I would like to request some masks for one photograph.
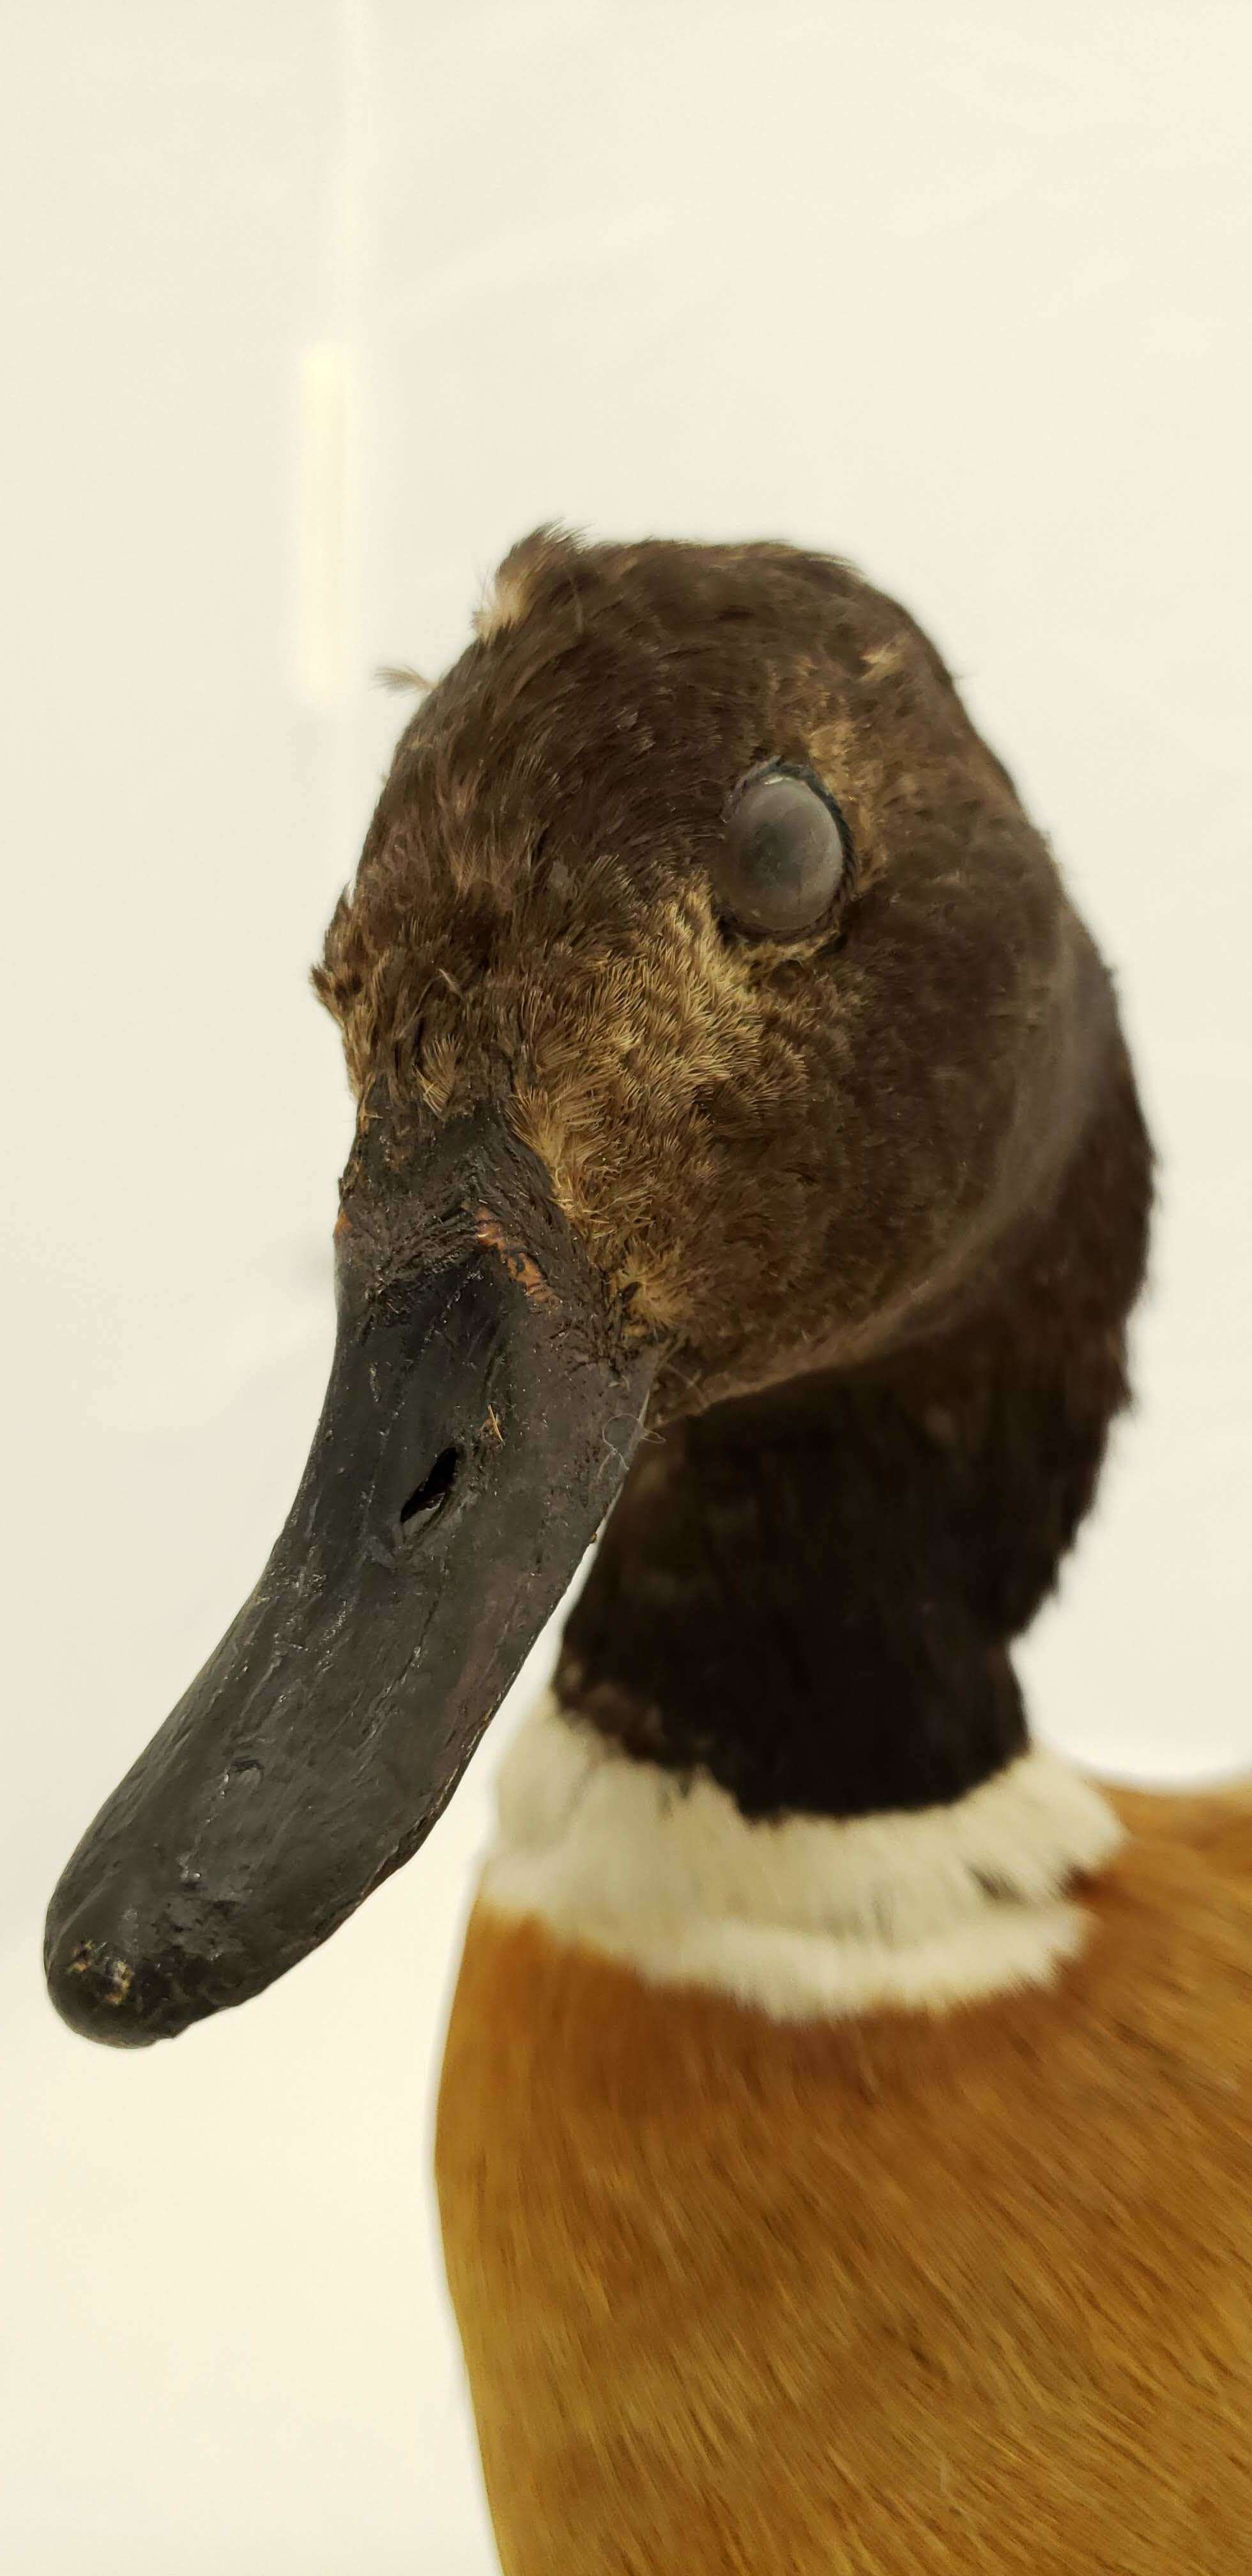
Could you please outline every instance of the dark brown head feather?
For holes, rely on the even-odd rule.
[[[945,666],[906,612],[841,563],[775,545],[590,545],[541,529],[505,558],[474,642],[420,705],[400,740],[352,889],[337,907],[314,983],[340,1023],[357,1094],[418,1125],[492,1096],[547,1168],[554,1196],[639,1328],[665,1338],[695,1400],[781,1372],[804,1356],[856,1357],[949,1310],[1066,1165],[1116,1034],[1105,976],[1005,772],[974,732]],[[837,801],[852,836],[855,888],[835,927],[785,947],[727,937],[716,916],[711,869],[729,797],[746,771],[770,757],[808,765]]]

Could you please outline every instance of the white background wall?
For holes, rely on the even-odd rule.
[[[1120,1435],[1098,1520],[1025,1658],[1041,1731],[1120,1772],[1210,1773],[1252,1760],[1246,1666],[1251,892],[1246,749],[1248,530],[1246,109],[1252,26],[1242,5],[816,6],[696,0],[209,0],[7,0],[3,94],[6,954],[8,1468],[4,2115],[4,2562],[17,2576],[486,2571],[493,2565],[439,2273],[426,2176],[431,2069],[494,1754],[488,1748],[426,1853],[288,1982],[173,2048],[125,2058],[72,2041],[41,2000],[37,1925],[51,1882],[88,1816],[196,1668],[253,1578],[295,1485],[329,1353],[328,1235],[350,1119],[333,1033],[304,992],[304,971],[361,832],[398,710],[368,686],[377,661],[435,667],[459,646],[480,578],[514,535],[554,513],[601,533],[782,534],[853,555],[931,625],[1057,846],[1118,969],[1163,1157],[1163,1215],[1138,1344],[1141,1410]],[[330,413],[300,422],[311,349],[314,375],[352,380],[341,479]]]

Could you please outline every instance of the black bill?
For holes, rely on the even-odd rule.
[[[442,1810],[490,1718],[617,1492],[638,1437],[653,1361],[626,1353],[608,1329],[602,1294],[567,1231],[536,1192],[519,1218],[515,1167],[493,1194],[478,1154],[478,1181],[441,1217],[409,1193],[379,1226],[374,1203],[348,1215],[339,1275],[339,1329],[325,1405],[294,1506],[256,1588],[178,1706],[107,1803],[67,1867],[50,1905],[45,1956],[52,1997],[73,2028],[115,2044],[144,2044],[259,1991],[329,1935],[377,1884],[414,1852]]]

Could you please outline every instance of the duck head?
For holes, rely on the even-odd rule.
[[[253,1595],[72,1857],[50,1907],[46,1960],[55,2002],[75,2028],[116,2043],[145,2043],[258,1991],[320,1941],[423,1840],[653,1425],[924,1336],[961,1311],[1072,1150],[1112,1021],[1105,974],[1005,773],[977,736],[937,655],[905,613],[840,564],[777,546],[589,546],[540,531],[502,565],[470,648],[422,702],[399,743],[352,887],[337,907],[314,983],[340,1025],[360,1113],[336,1226],[338,1337],[324,1408],[294,1506]]]

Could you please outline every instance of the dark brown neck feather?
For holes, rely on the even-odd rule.
[[[1121,1051],[1055,1205],[1031,1223],[982,1310],[938,1341],[850,1374],[812,1376],[670,1425],[640,1453],[568,1623],[556,1682],[561,1698],[640,1758],[713,1776],[750,1816],[800,1811],[844,1817],[951,1802],[1005,1765],[1025,1744],[1025,1717],[1008,1650],[1046,1595],[1095,1489],[1111,1417],[1126,1398],[1123,1320],[1141,1280],[1150,1185],[1148,1146]]]

